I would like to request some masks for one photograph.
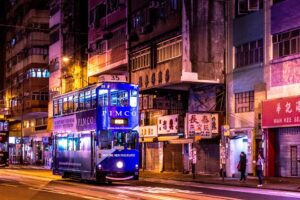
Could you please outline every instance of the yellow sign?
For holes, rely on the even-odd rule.
[[[223,125],[222,127],[222,131],[223,135],[228,137],[229,135],[230,137],[230,129],[229,125]]]
[[[200,141],[202,139],[201,136],[195,136],[195,141]]]

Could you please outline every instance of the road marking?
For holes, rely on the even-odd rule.
[[[192,187],[199,188],[211,189],[225,191],[223,190],[234,192],[257,194],[272,196],[272,195],[282,197],[287,197],[300,198],[300,194],[296,192],[290,192],[280,191],[268,189],[260,189],[243,187],[233,186],[223,185],[225,186],[218,185],[190,182],[182,182],[171,180],[164,180],[152,178],[146,178],[148,179],[143,179],[144,181],[149,182],[159,183],[170,184],[181,186],[187,186],[187,185]]]
[[[18,186],[10,184],[8,184],[4,183],[0,185],[10,187],[16,187],[14,188],[18,187]]]

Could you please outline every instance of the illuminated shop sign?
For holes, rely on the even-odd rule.
[[[300,96],[296,96],[298,97],[293,97],[277,99],[264,101],[262,104],[262,126],[263,128],[276,127],[280,127],[299,126],[300,124]]]

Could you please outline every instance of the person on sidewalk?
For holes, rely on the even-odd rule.
[[[240,181],[246,181],[246,174],[245,176],[246,171],[246,167],[247,161],[246,154],[243,152],[241,152],[240,156],[240,160],[238,166],[238,170],[239,170],[241,174]]]
[[[256,171],[259,183],[257,186],[258,187],[262,187],[263,177],[263,167],[264,161],[262,156],[260,152],[258,155],[258,157],[256,163]]]

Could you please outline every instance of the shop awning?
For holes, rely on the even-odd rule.
[[[155,138],[156,137],[147,137],[143,138],[139,138],[139,142],[153,142]]]
[[[194,140],[192,139],[187,139],[183,138],[185,139],[174,139],[169,141],[170,144],[184,144],[193,143]]]
[[[158,141],[162,142],[163,141],[167,141],[174,140],[179,138],[179,136],[160,136],[159,138],[158,136]]]

